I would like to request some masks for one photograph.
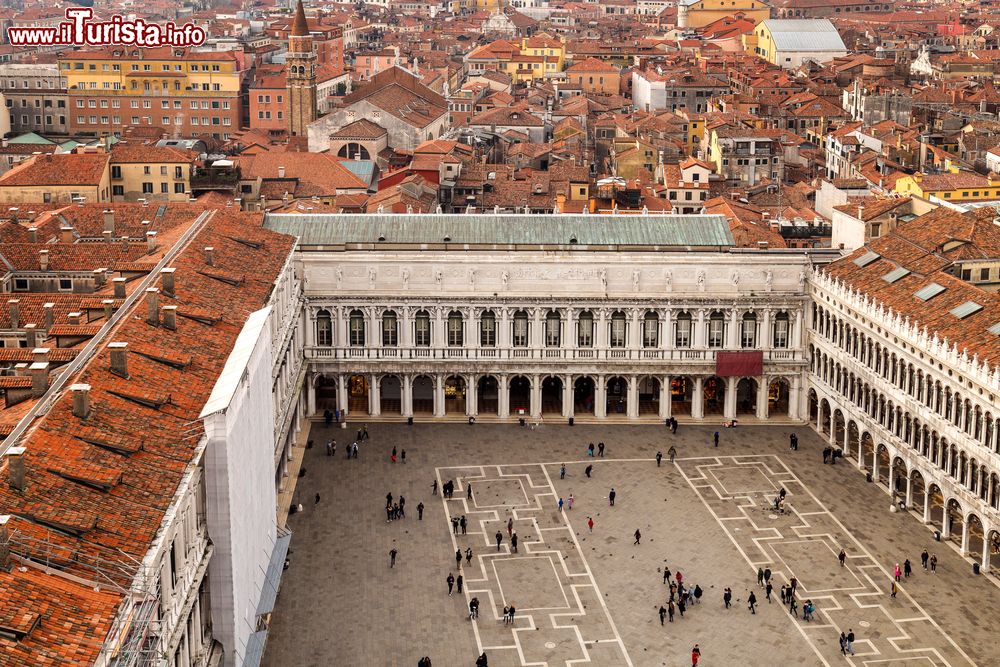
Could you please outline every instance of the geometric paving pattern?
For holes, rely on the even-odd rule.
[[[849,664],[883,667],[955,667],[975,664],[968,656],[906,592],[904,578],[895,599],[888,597],[892,574],[867,551],[775,455],[745,455],[677,459],[677,466],[753,569],[771,568],[776,598],[781,585],[796,577],[800,613],[804,599],[811,599],[816,608],[813,621],[791,620],[827,666],[826,656],[839,655],[838,634],[854,628],[856,654]],[[772,511],[772,501],[782,486],[787,491],[783,514]],[[837,557],[842,547],[847,553],[846,565],[841,567]],[[942,594],[962,594],[954,590]]]
[[[516,654],[518,664],[555,667],[587,663],[611,667],[633,665],[565,514],[558,511],[558,499],[544,464],[516,465],[449,467],[436,469],[439,488],[448,480],[455,481],[455,493],[449,501],[442,496],[449,528],[453,517],[466,516],[467,534],[451,535],[455,549],[473,548],[472,564],[462,561],[465,600],[480,599],[480,618],[473,626],[480,652]],[[513,604],[517,610],[513,625],[502,623],[503,607]],[[514,554],[508,535],[507,523],[512,517],[519,548]],[[495,536],[499,529],[504,539],[498,551]],[[472,484],[473,498],[467,501],[467,485]]]

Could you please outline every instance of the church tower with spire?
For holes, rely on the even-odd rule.
[[[293,23],[289,34],[286,64],[287,114],[288,131],[290,136],[307,136],[307,126],[317,118],[316,56],[313,49],[313,42],[306,19],[302,0],[298,0]]]

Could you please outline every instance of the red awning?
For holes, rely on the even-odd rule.
[[[716,376],[724,377],[761,376],[763,372],[763,351],[720,352],[716,356]]]

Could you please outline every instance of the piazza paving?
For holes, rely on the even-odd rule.
[[[889,497],[847,461],[822,465],[822,440],[807,426],[741,426],[735,429],[682,424],[675,436],[661,426],[543,424],[534,429],[515,425],[440,423],[413,425],[371,422],[357,461],[345,457],[360,421],[343,429],[314,424],[295,496],[305,511],[291,515],[292,551],[272,621],[264,664],[273,667],[288,665],[414,666],[426,654],[436,667],[471,667],[484,649],[492,667],[531,665],[689,665],[691,647],[700,644],[703,665],[868,665],[890,667],[1000,664],[1000,647],[986,638],[1000,616],[1000,589],[987,576],[978,576],[950,543],[938,542],[913,514],[889,512]],[[661,574],[665,566],[705,592],[701,602],[662,627],[656,611],[668,595]],[[810,598],[818,609],[811,623],[790,615],[776,590],[792,576],[797,577],[799,604]],[[896,598],[889,597],[891,567],[909,557],[915,573],[902,581]],[[406,497],[406,518],[389,523],[384,509],[386,492]],[[772,569],[775,592],[769,605],[756,580],[758,566]],[[842,657],[836,638],[851,627],[856,635],[854,658]],[[918,556],[924,547],[939,557],[938,574],[924,573]],[[447,595],[447,574],[464,575],[464,592]],[[786,512],[773,513],[769,503],[780,488],[787,490]],[[457,485],[453,499],[432,494],[432,483]],[[586,457],[587,444],[605,442],[605,458]],[[452,517],[467,517],[467,534],[452,535]],[[480,619],[468,620],[468,599],[480,598]],[[456,570],[455,551],[469,548],[474,557]],[[513,553],[506,526],[511,518],[520,542]],[[752,589],[759,600],[757,615],[750,614],[745,600]],[[500,621],[506,605],[518,608],[513,625]],[[734,607],[725,610],[721,594],[726,586],[733,590]],[[406,463],[390,461],[392,447],[406,451]],[[337,457],[326,457],[325,442],[337,439]],[[788,450],[788,435],[798,433],[799,451]],[[574,504],[559,511],[558,500],[573,494]],[[844,568],[836,560],[841,547],[849,554]],[[678,450],[674,465],[666,457],[671,444]],[[396,566],[389,568],[389,551],[398,550]],[[718,449],[711,445],[715,429],[722,435]],[[608,492],[616,489],[616,506],[609,507]],[[423,521],[416,519],[419,502],[425,505]],[[654,458],[658,449],[665,455],[660,468]]]

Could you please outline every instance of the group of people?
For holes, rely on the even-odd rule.
[[[386,493],[386,505],[387,523],[400,519],[405,518],[405,498],[401,494],[395,503],[391,492]]]
[[[441,485],[442,494],[446,500],[453,498],[455,487],[455,483],[452,479]],[[437,495],[438,483],[436,479],[432,482],[432,495]],[[471,484],[467,484],[467,498],[472,499],[472,489]]]
[[[665,606],[661,605],[658,610],[659,618],[662,626],[666,618],[670,622],[674,622],[675,610],[682,619],[689,606],[700,603],[704,591],[697,583],[693,588],[684,586],[683,576],[680,570],[673,575],[669,568],[665,567],[663,571],[663,584],[669,584],[669,596]]]
[[[599,441],[597,451],[597,457],[604,457],[605,453],[605,443]],[[595,448],[594,443],[589,443],[587,450],[587,457],[595,457]]]

